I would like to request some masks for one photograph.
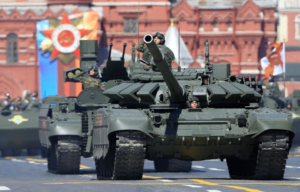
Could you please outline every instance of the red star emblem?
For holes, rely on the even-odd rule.
[[[79,42],[82,37],[90,32],[90,30],[81,29],[77,29],[74,25],[72,25],[69,19],[67,14],[64,14],[63,18],[59,26],[53,30],[45,30],[41,31],[43,34],[52,39],[54,47],[52,53],[51,57],[51,61],[55,59],[60,53],[73,53],[75,56],[80,57]]]

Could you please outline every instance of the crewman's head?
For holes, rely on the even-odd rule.
[[[289,100],[286,105],[286,108],[291,110],[292,108],[292,104]]]
[[[36,91],[34,91],[32,95],[32,97],[38,97],[38,92]]]
[[[164,45],[165,43],[165,39],[164,35],[158,32],[155,32],[157,33],[153,36],[154,40],[155,43],[158,44]]]
[[[96,77],[98,74],[98,68],[95,66],[91,66],[91,68],[89,70],[89,75],[92,77]]]
[[[190,107],[194,109],[200,107],[199,104],[199,99],[197,97],[193,97],[189,100],[190,104]]]
[[[6,93],[5,95],[9,101],[10,97],[11,98],[9,93]]]

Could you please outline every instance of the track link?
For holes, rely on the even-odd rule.
[[[77,137],[65,136],[67,137],[60,137],[60,139],[56,142],[58,143],[52,143],[50,150],[49,148],[48,157],[48,171],[56,174],[74,174],[79,173],[80,165],[81,150],[80,143],[80,139]]]
[[[127,132],[119,132],[117,133],[114,141],[110,140],[110,145],[108,153],[105,157],[95,161],[97,172],[98,179],[101,179],[103,177],[109,177],[115,180],[137,180],[142,179],[144,165],[145,151],[146,139],[144,134],[140,132],[136,131],[129,131]],[[115,140],[115,146],[113,144]]]
[[[287,133],[283,131],[270,131],[265,133],[259,138],[259,142],[258,146],[254,149],[253,153],[248,160],[231,159],[227,159],[227,164],[229,169],[230,177],[234,179],[243,179],[266,180],[278,180],[283,179],[286,162],[287,157],[288,159],[289,147],[289,137]]]
[[[175,159],[156,159],[158,160],[154,160],[154,164],[156,171],[161,172],[189,172],[191,171],[192,163],[191,161],[186,161]]]

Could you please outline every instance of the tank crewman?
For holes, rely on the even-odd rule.
[[[32,100],[37,100],[38,98],[38,92],[36,91],[34,91],[32,95]]]
[[[194,108],[192,109],[200,108],[200,103],[198,98],[196,97],[192,97],[191,99],[190,97],[189,104],[189,108]]]
[[[15,108],[11,105],[13,101],[12,102],[11,97],[9,93],[7,93],[5,94],[6,98],[6,99],[2,101],[0,107],[1,105],[1,110],[5,108],[5,107],[9,105],[11,106],[7,109],[12,110]]]
[[[152,37],[154,38],[154,42],[158,45],[164,45],[165,43],[165,39],[164,35],[158,32],[156,32],[156,34]],[[144,52],[147,48],[147,47],[144,42],[142,39],[141,43],[140,41],[136,48],[136,50],[142,53],[144,53]]]
[[[18,96],[17,99],[18,100],[14,102],[14,110],[17,111],[22,110],[20,109],[24,106],[25,102],[22,100],[21,96]]]
[[[288,101],[286,105],[286,107],[288,110],[292,110],[292,105],[291,101]]]
[[[171,49],[170,49],[166,46],[165,45],[165,39],[164,35],[158,32],[157,31],[153,37],[154,42],[156,43],[158,47],[162,52],[164,54],[165,58],[169,65],[170,68],[172,62],[175,58],[174,54]],[[153,59],[149,51],[148,50],[147,46],[145,45],[144,41],[142,41],[137,45],[136,50],[142,53],[144,53],[143,56],[143,60],[144,60],[149,63],[153,65]]]
[[[25,100],[24,100],[27,105],[31,100],[32,102],[32,97],[30,93],[28,91],[25,96]]]
[[[96,87],[100,88],[99,87],[100,82],[101,84],[101,80],[99,79],[98,72],[98,68],[96,66],[92,66],[88,71],[89,76],[86,76],[83,74],[87,72],[81,72],[77,74],[76,74],[71,78],[78,81],[82,83],[83,84],[83,88]]]
[[[7,94],[6,92],[5,97],[6,95],[6,99],[0,102],[0,110],[1,110],[10,103],[10,100],[11,98],[8,92]]]

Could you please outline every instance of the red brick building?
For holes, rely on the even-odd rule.
[[[286,48],[286,81],[284,87],[284,81],[283,77],[279,77],[280,83],[282,90],[285,86],[285,95],[287,96],[291,94],[294,89],[300,89],[300,62],[299,58],[300,52],[300,0],[280,0],[278,3],[279,20],[278,25],[278,36],[277,41],[281,42],[285,40]]]
[[[21,95],[22,91],[27,90],[31,91],[39,89],[38,72],[39,68],[36,54],[37,50],[35,35],[36,31],[36,22],[51,17],[60,17],[66,12],[70,14],[74,13],[85,12],[91,9],[98,11],[98,29],[97,33],[100,46],[104,47],[113,41],[115,49],[121,51],[125,41],[128,45],[126,52],[130,53],[131,43],[138,43],[138,28],[140,33],[139,40],[147,33],[153,34],[158,31],[165,33],[170,25],[170,18],[173,17],[176,25],[179,14],[181,19],[181,35],[195,61],[189,67],[199,67],[203,60],[205,38],[209,39],[212,63],[231,63],[232,74],[262,74],[259,62],[260,58],[266,55],[268,42],[274,42],[277,36],[276,31],[277,22],[276,13],[276,0],[271,0],[267,2],[260,0],[183,0],[178,2],[174,0],[23,0],[5,1],[0,2],[0,47],[0,100],[7,91],[14,97]]]

